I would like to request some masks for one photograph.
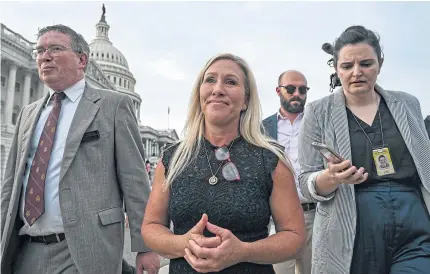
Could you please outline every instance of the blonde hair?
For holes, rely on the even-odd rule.
[[[200,105],[200,89],[206,70],[214,63],[219,60],[231,60],[241,67],[245,76],[245,94],[247,103],[247,109],[241,113],[239,132],[242,137],[249,143],[259,147],[265,148],[271,151],[294,173],[291,163],[285,156],[283,151],[276,141],[268,137],[263,133],[264,129],[262,126],[262,112],[255,79],[253,74],[245,60],[232,54],[224,53],[215,56],[211,58],[200,72],[195,83],[190,100],[189,109],[184,129],[184,136],[183,140],[173,145],[178,146],[171,159],[169,164],[167,177],[164,183],[166,187],[170,186],[178,175],[182,172],[187,165],[196,158],[201,146],[201,141],[204,135],[205,118]]]

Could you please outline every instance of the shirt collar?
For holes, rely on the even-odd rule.
[[[74,102],[83,94],[85,87],[85,80],[84,78],[82,79],[73,85],[67,88],[63,91],[66,96],[70,101]],[[51,100],[51,98],[55,91],[51,89],[49,89],[49,93],[50,93],[46,106]]]

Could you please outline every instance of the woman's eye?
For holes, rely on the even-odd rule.
[[[343,64],[345,65],[341,65],[342,70],[343,69],[347,69],[346,70],[351,68],[353,66],[349,64]]]

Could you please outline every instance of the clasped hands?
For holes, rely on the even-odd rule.
[[[186,242],[185,253],[184,259],[191,265],[193,269],[200,273],[217,272],[242,261],[244,254],[245,243],[239,240],[230,230],[222,228],[213,224],[208,221],[208,216],[204,213],[201,219],[190,231],[183,235]],[[216,236],[213,237],[206,237],[202,234],[205,228]]]

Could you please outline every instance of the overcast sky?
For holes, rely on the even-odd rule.
[[[283,70],[294,69],[302,71],[307,78],[310,88],[308,102],[328,95],[329,76],[333,71],[326,63],[330,57],[320,49],[323,42],[332,42],[348,27],[354,24],[361,24],[380,33],[385,60],[378,82],[386,89],[402,90],[412,94],[420,99],[423,115],[430,115],[430,90],[428,82],[430,75],[430,2],[110,2],[106,2],[106,20],[110,27],[109,36],[115,47],[122,51],[137,82],[136,91],[142,97],[141,114],[142,123],[158,129],[167,129],[167,109],[170,105],[170,127],[175,129],[181,134],[185,119],[192,87],[199,71],[210,57],[221,52],[230,52],[246,59],[256,76],[264,117],[274,114],[279,107],[279,99],[275,92],[278,76]],[[96,33],[95,25],[100,19],[102,2],[0,2],[0,22],[31,41],[35,41],[37,28],[53,24],[65,24],[80,32],[90,43]]]

